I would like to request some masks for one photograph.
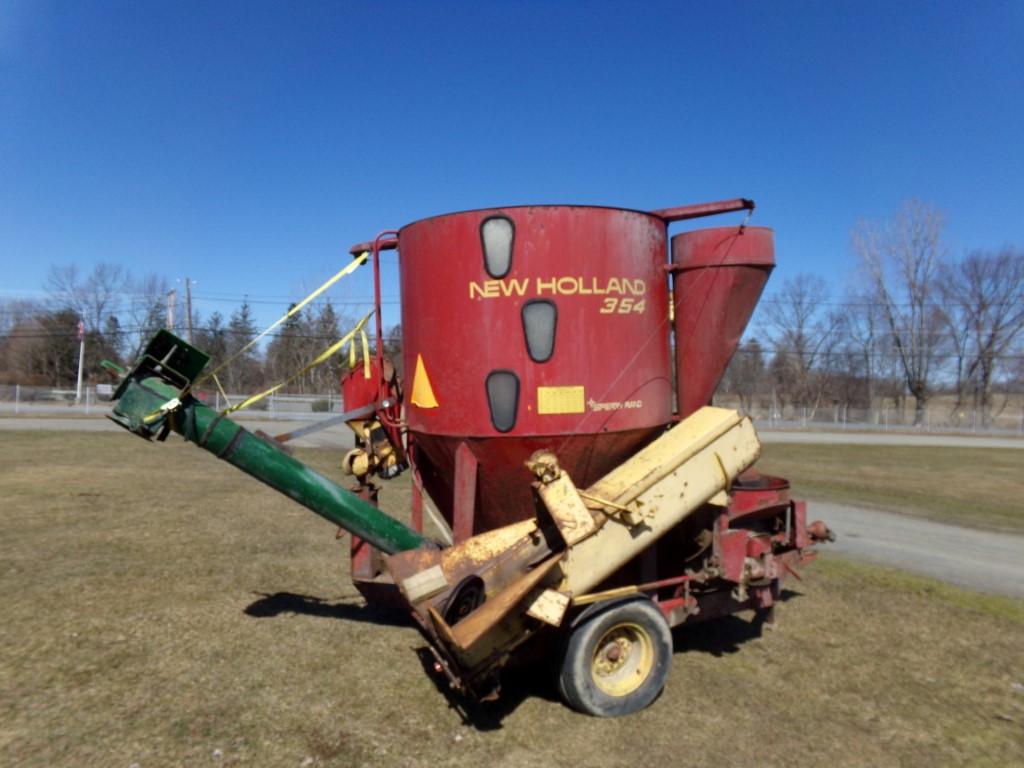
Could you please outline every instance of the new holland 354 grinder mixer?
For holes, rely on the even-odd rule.
[[[754,207],[749,200],[733,200],[647,212],[587,206],[535,206],[467,211],[420,220],[351,249],[373,263],[376,292],[376,351],[342,381],[348,420],[358,444],[344,459],[344,471],[353,478],[349,491],[291,457],[276,440],[249,432],[192,394],[209,358],[165,330],[156,336],[117,389],[113,420],[148,440],[176,432],[352,533],[352,577],[367,601],[402,605],[417,623],[435,656],[434,669],[471,700],[497,697],[500,671],[511,662],[539,656],[556,661],[558,688],[571,706],[586,713],[613,717],[650,705],[664,685],[673,655],[670,628],[749,609],[769,623],[784,577],[813,555],[809,546],[832,535],[822,523],[807,524],[804,503],[790,499],[788,482],[752,471],[761,448],[749,418],[708,405],[774,265],[772,230],[744,225],[688,231],[668,240],[668,223]],[[379,253],[387,248],[399,250],[405,383],[382,353]],[[389,478],[408,469],[414,490],[410,527],[379,511],[374,476]],[[422,533],[425,496],[437,507],[448,541],[433,542]]]

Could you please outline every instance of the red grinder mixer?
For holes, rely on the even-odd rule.
[[[372,260],[375,281],[376,350],[342,380],[346,413],[323,422],[345,419],[357,437],[342,466],[354,482],[347,490],[283,451],[279,440],[249,432],[193,395],[210,357],[167,331],[159,332],[118,387],[112,419],[142,438],[162,440],[174,431],[351,533],[352,579],[369,602],[398,606],[415,621],[428,643],[439,678],[470,700],[494,699],[504,667],[542,657],[554,663],[559,691],[572,707],[595,716],[624,715],[650,705],[664,687],[672,659],[672,627],[747,610],[770,627],[785,577],[814,556],[811,545],[832,535],[822,523],[807,524],[805,503],[790,499],[788,482],[753,471],[761,447],[749,417],[709,403],[744,330],[774,264],[772,231],[743,224],[684,232],[668,240],[669,224],[708,215],[753,210],[753,202],[739,199],[649,212],[589,206],[527,206],[468,211],[420,220],[352,250]],[[403,378],[385,354],[381,314],[380,251],[397,248],[400,262]],[[408,470],[413,484],[411,526],[376,507],[381,484]],[[437,541],[424,531],[424,511],[436,508]]]

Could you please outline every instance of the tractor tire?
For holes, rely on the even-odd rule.
[[[642,710],[654,701],[664,688],[672,661],[672,639],[669,625],[656,605],[648,599],[640,597],[616,603],[591,615],[573,629],[566,644],[557,680],[559,690],[568,704],[579,712],[600,717],[618,717]]]

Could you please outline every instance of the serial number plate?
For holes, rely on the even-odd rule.
[[[586,407],[584,390],[584,386],[542,387],[537,387],[537,409],[539,414],[567,414],[584,413]]]

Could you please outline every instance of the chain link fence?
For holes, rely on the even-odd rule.
[[[110,411],[114,386],[109,384],[84,386],[80,398],[75,389],[59,389],[15,384],[0,386],[0,416],[41,415],[102,416]],[[339,392],[313,395],[270,395],[246,409],[246,415],[271,420],[312,421],[343,412],[343,401]],[[212,408],[219,410],[243,401],[250,395],[228,393],[226,400],[219,392],[200,391],[197,396]]]
[[[745,407],[737,401],[726,398],[716,398],[715,404],[725,407],[737,408],[751,417],[759,428],[787,430],[868,431],[883,431],[1002,435],[1024,435],[1024,397],[1009,398],[984,412],[974,407],[957,407],[941,398],[924,408],[920,423],[915,423],[916,412],[913,400],[902,405],[882,404],[874,408],[856,408],[841,404],[810,406],[789,405],[772,407],[771,403],[751,404]]]
[[[855,408],[840,404],[812,406],[772,405],[771,401],[742,404],[734,397],[716,397],[715,404],[740,410],[751,416],[759,428],[787,430],[813,429],[820,430],[889,431],[1005,435],[1024,435],[1024,395],[1001,395],[987,413],[971,407],[956,409],[948,398],[938,397],[924,409],[922,422],[916,426],[913,399],[899,407],[891,403],[872,408]],[[84,387],[81,398],[76,398],[76,390],[15,385],[0,385],[0,416],[27,415],[66,415],[101,416],[109,412],[113,385],[91,385]],[[245,414],[250,418],[264,420],[313,421],[345,411],[340,392],[308,395],[270,395],[246,409]],[[229,393],[226,400],[218,391],[200,391],[197,396],[216,411],[243,401],[250,395]]]

